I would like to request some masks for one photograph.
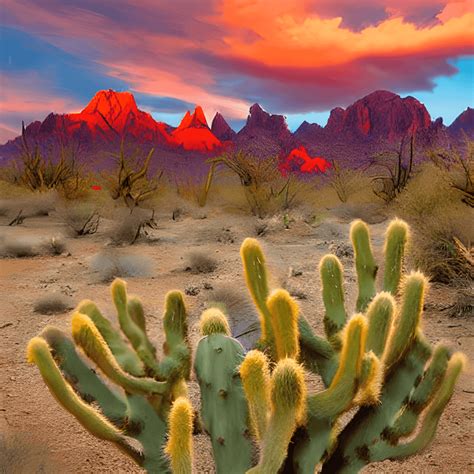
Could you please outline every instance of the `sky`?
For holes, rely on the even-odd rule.
[[[208,0],[1,0],[0,12],[0,132],[16,136],[23,121],[43,120],[50,112],[62,113],[81,111],[97,91],[110,88],[134,93],[139,108],[150,112],[158,120],[177,125],[185,112],[196,104],[202,105],[209,122],[217,110],[237,129],[242,126],[252,103],[259,102],[266,111],[285,115],[292,131],[304,120],[324,125],[333,107],[345,107],[374,90],[390,90],[404,96],[413,95],[426,105],[433,119],[442,116],[447,125],[468,106],[474,106],[474,0]]]

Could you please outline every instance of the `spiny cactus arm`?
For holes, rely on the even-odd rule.
[[[140,328],[146,335],[147,332],[146,327],[146,323],[143,305],[140,300],[137,296],[129,296],[127,303],[127,309],[129,314],[131,318]]]
[[[299,338],[300,350],[300,360],[308,370],[314,373],[320,374],[326,387],[329,386],[334,375],[337,370],[338,362],[337,354],[329,342],[325,339],[315,335],[305,316],[301,315],[298,319]]]
[[[333,255],[327,255],[322,258],[319,267],[320,276],[322,284],[322,295],[325,308],[324,325],[327,338],[339,351],[340,347],[340,342],[337,336],[346,324],[347,315],[344,304],[343,269],[339,259]]]
[[[350,473],[357,472],[370,462],[369,449],[376,439],[380,439],[384,431],[391,423],[411,392],[417,378],[423,374],[424,367],[431,354],[431,348],[419,333],[406,353],[397,365],[397,370],[394,371],[385,379],[379,403],[374,405],[361,407],[351,421],[347,424],[339,435],[338,446],[323,464],[322,474],[343,473]]]
[[[297,303],[294,301],[286,290],[279,289],[274,291],[267,299],[267,306],[272,317],[271,321],[273,330],[274,337],[277,356],[277,361],[288,357],[296,359],[299,353],[298,316],[299,309]]]
[[[116,308],[120,326],[123,332],[127,337],[140,358],[146,366],[154,372],[158,372],[158,364],[155,358],[156,351],[148,339],[147,335],[142,330],[133,320],[128,313],[126,284],[123,280],[116,278],[111,286],[112,299]]]
[[[128,404],[128,418],[126,428],[127,433],[134,438],[141,444],[143,452],[143,459],[142,466],[148,473],[162,473],[167,474],[171,472],[168,458],[164,451],[168,428],[166,418],[155,408],[150,400],[140,395],[127,394]]]
[[[201,419],[206,432],[210,434],[213,450],[213,456],[218,474],[241,474],[251,467],[253,452],[248,423],[248,408],[238,370],[243,359],[244,349],[238,341],[221,333],[213,333],[199,340],[196,352],[194,366],[196,376],[199,383],[201,395]]]
[[[386,459],[396,459],[408,457],[421,451],[431,442],[434,437],[441,416],[446,406],[450,400],[453,394],[457,380],[462,371],[465,364],[465,356],[460,353],[455,353],[450,360],[444,377],[431,403],[428,407],[421,423],[420,429],[415,437],[410,441],[406,443],[393,446],[386,442],[381,442],[372,447],[371,452],[371,459],[374,461],[380,461]]]
[[[356,311],[360,312],[364,312],[372,299],[376,293],[375,280],[378,268],[375,262],[372,251],[370,241],[370,235],[368,226],[362,220],[357,220],[352,223],[350,230],[350,236],[354,250],[355,258],[355,265],[357,273],[358,283],[358,296],[356,304]]]
[[[106,417],[110,421],[117,426],[122,426],[126,417],[127,407],[126,399],[117,391],[106,385],[97,375],[82,359],[77,353],[76,349],[72,341],[63,333],[59,329],[52,327],[46,327],[40,335],[48,344],[52,351],[52,357],[68,382],[83,400],[87,403],[94,401],[99,405],[101,411]]]
[[[240,368],[240,373],[245,394],[249,407],[250,417],[254,434],[257,440],[262,440],[267,430],[268,419],[268,415],[270,407],[270,372],[267,358],[261,351],[255,350],[248,352]]]
[[[377,357],[381,358],[385,350],[392,326],[392,322],[396,304],[394,299],[390,293],[386,292],[379,292],[373,299],[369,305],[367,311],[366,316],[368,320],[368,328],[365,352],[372,351]]]
[[[137,378],[124,372],[120,367],[102,336],[88,316],[75,312],[72,318],[72,334],[75,341],[84,351],[89,358],[94,361],[101,370],[107,376],[113,381],[124,388],[127,392],[132,393],[147,395],[152,393],[161,394],[165,393],[169,386],[167,382],[159,382],[150,378]]]
[[[109,320],[103,316],[94,302],[88,300],[84,300],[78,305],[77,312],[87,315],[92,321],[106,342],[121,367],[127,372],[135,376],[142,376],[145,374],[142,362],[133,349],[124,341],[120,335],[112,326]]]
[[[383,290],[392,293],[390,294],[396,295],[401,279],[403,267],[403,261],[409,236],[409,232],[408,225],[403,221],[399,219],[395,219],[390,222],[386,232],[384,251],[385,259]]]
[[[188,334],[187,313],[182,293],[179,291],[171,291],[167,293],[165,300],[165,311],[163,317],[163,326],[165,331],[167,351],[172,351],[174,347],[182,344],[187,341]]]
[[[187,314],[182,293],[178,291],[171,291],[166,295],[165,304],[165,311],[163,317],[163,326],[166,338],[164,346],[164,350],[165,356],[159,364],[158,375],[164,379],[169,380],[173,380],[173,385],[179,384],[184,389],[181,379],[189,379],[191,367],[191,349],[188,342],[188,337]]]
[[[50,352],[50,348],[45,340],[40,337],[35,337],[28,343],[27,354],[28,362],[36,364],[40,371],[42,377],[51,392],[59,403],[68,411],[91,433],[95,436],[101,439],[113,442],[123,451],[134,459],[137,463],[141,464],[142,460],[139,451],[132,446],[125,435],[96,410],[82,400],[65,380],[62,375]]]
[[[284,462],[287,455],[288,447],[295,429],[304,417],[306,393],[303,370],[294,359],[287,358],[278,362],[271,376],[271,412],[266,433],[263,439],[259,462],[257,466],[246,472],[250,474],[257,474],[277,473]]]
[[[243,243],[240,250],[244,271],[247,286],[260,315],[262,331],[262,341],[273,344],[273,338],[271,322],[271,315],[268,309],[266,302],[269,295],[269,291],[267,273],[264,254],[257,240],[252,238],[246,238]]]
[[[329,387],[325,390],[308,397],[308,412],[310,416],[319,419],[328,418],[332,418],[339,415],[351,407],[358,388],[358,383],[361,372],[362,360],[364,353],[365,341],[367,329],[367,324],[363,315],[358,314],[352,317],[349,321],[342,336],[343,344],[339,361],[339,367]]]
[[[189,401],[182,396],[173,402],[169,417],[169,435],[165,450],[166,453],[170,458],[171,469],[173,474],[192,474],[193,445],[192,441],[193,425],[193,412],[192,407]]]
[[[406,404],[401,410],[392,426],[383,432],[384,438],[392,444],[396,444],[399,438],[411,434],[415,429],[420,414],[434,397],[445,375],[447,368],[450,355],[447,347],[442,345],[438,345],[434,352],[428,368],[419,382]]]
[[[359,405],[373,405],[379,402],[383,381],[383,367],[378,357],[371,351],[364,354],[362,364],[359,389],[354,401]]]
[[[401,311],[393,325],[389,338],[383,360],[387,370],[390,370],[403,355],[414,339],[417,333],[423,308],[424,295],[427,284],[426,278],[419,272],[412,272],[404,279],[403,286],[403,294]]]

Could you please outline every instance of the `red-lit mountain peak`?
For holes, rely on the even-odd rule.
[[[110,90],[104,90],[97,92],[93,98],[81,113],[84,114],[93,114],[98,113],[110,118],[116,117],[121,114],[134,113],[138,113],[139,111],[133,95],[128,92],[118,92],[108,89]]]
[[[203,111],[202,107],[198,105],[195,109],[193,114],[190,113],[190,111],[187,111],[181,122],[177,128],[177,130],[180,130],[192,127],[195,128],[205,128],[209,129],[208,124]]]
[[[180,124],[173,132],[172,135],[173,139],[186,150],[190,150],[209,151],[223,145],[220,141],[211,131],[208,126],[203,110],[200,106],[196,106],[193,114],[187,111]]]

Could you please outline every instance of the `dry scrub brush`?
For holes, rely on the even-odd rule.
[[[414,236],[411,252],[413,258],[418,267],[429,275],[433,281],[456,284],[465,284],[474,278],[474,249],[472,245],[474,238],[474,231],[472,223],[474,219],[474,210],[462,202],[462,195],[449,184],[449,179],[446,175],[449,171],[442,171],[431,163],[425,163],[406,188],[405,192],[396,199],[395,209],[398,213],[412,224]]]
[[[152,273],[152,261],[144,256],[133,254],[127,254],[121,253],[114,249],[108,249],[100,252],[92,257],[90,263],[90,268],[98,277],[99,281],[104,282],[109,282],[116,278],[135,277],[149,277]]]
[[[464,147],[457,147],[453,146],[449,149],[432,150],[429,154],[431,160],[443,173],[443,175],[451,187],[459,193],[463,202],[471,207],[474,207],[474,140],[469,140],[466,136]]]
[[[11,183],[20,185],[32,191],[39,191],[56,190],[69,199],[75,198],[86,192],[87,180],[84,176],[84,171],[79,159],[80,145],[76,144],[65,145],[61,143],[52,144],[48,150],[41,149],[38,144],[32,145],[27,141],[24,124],[22,121],[22,137],[21,148],[16,160],[12,164],[5,176]]]
[[[208,254],[203,251],[193,251],[187,255],[187,260],[185,270],[194,273],[211,273],[215,271],[218,265],[217,260]]]
[[[132,245],[140,239],[141,237],[150,238],[150,232],[157,229],[157,222],[156,222],[154,210],[136,208],[133,213],[131,213],[123,209],[116,213],[115,219],[116,223],[110,233],[111,242],[115,245]]]
[[[100,216],[98,211],[94,205],[87,203],[80,203],[76,204],[68,204],[58,209],[58,213],[71,230],[73,235],[77,237],[87,235],[91,235],[96,233],[99,227],[100,221]]]
[[[0,238],[0,257],[9,258],[29,258],[37,256],[55,256],[63,254],[67,248],[64,240],[60,237],[51,237],[46,239],[41,237],[35,236],[14,237],[10,236],[5,236]]]
[[[242,151],[234,153],[228,153],[209,161],[211,165],[222,166],[238,176],[241,185],[244,191],[247,203],[252,214],[260,218],[290,208],[296,204],[298,195],[304,186],[304,182],[292,175],[283,178],[278,167],[279,161],[277,157],[271,157],[261,158]]]

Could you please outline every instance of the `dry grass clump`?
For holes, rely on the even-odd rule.
[[[209,255],[203,252],[198,251],[194,251],[187,255],[187,261],[185,269],[187,271],[198,274],[199,273],[211,273],[216,270],[218,264],[216,259]]]
[[[73,308],[74,306],[72,300],[68,297],[59,293],[52,293],[41,297],[35,301],[34,306],[34,311],[41,314],[46,315],[63,313]]]
[[[77,237],[87,235],[91,235],[96,233],[99,227],[100,221],[100,215],[95,207],[87,203],[79,203],[81,204],[70,205],[66,205],[59,209],[58,208],[58,213],[71,230],[72,235]]]
[[[115,217],[116,224],[110,233],[110,237],[114,245],[132,245],[142,237],[150,238],[151,231],[157,229],[157,223],[154,216],[154,211],[146,209],[135,208],[131,214],[129,211],[121,210]]]
[[[28,258],[42,255],[43,256],[48,255],[55,256],[63,254],[67,248],[63,239],[59,237],[53,237],[46,239],[34,236],[14,237],[8,236],[0,239],[0,257],[15,258]]]
[[[431,280],[443,283],[461,285],[466,284],[474,279],[474,249],[472,245],[474,234],[472,223],[474,219],[474,209],[468,206],[461,201],[459,193],[448,184],[444,175],[431,164],[426,164],[407,186],[404,193],[398,197],[395,203],[397,212],[410,223],[413,231],[413,239],[411,253],[414,262],[419,268],[430,276]]]
[[[90,262],[90,268],[98,277],[99,281],[104,282],[109,282],[118,277],[122,278],[131,277],[148,277],[152,275],[152,262],[147,258],[143,256],[134,254],[123,254],[114,249],[107,249],[93,256]]]
[[[55,191],[48,191],[50,192],[36,193],[28,193],[28,195],[12,199],[6,199],[0,200],[0,216],[5,216],[9,218],[9,220],[20,214],[25,218],[48,216],[50,212],[54,210],[56,201],[59,197]]]
[[[308,185],[304,180],[292,175],[283,177],[279,169],[279,161],[278,157],[261,158],[245,152],[239,152],[224,154],[209,161],[216,166],[216,172],[226,171],[238,177],[245,199],[247,208],[254,215],[261,218],[290,209],[296,206],[299,201],[299,196]],[[224,172],[224,179],[228,178]],[[212,196],[213,191],[209,194]]]

